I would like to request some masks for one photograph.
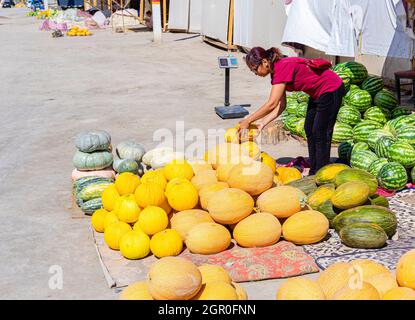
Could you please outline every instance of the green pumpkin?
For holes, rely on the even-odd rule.
[[[111,165],[113,161],[113,157],[111,152],[106,151],[99,151],[91,153],[87,153],[79,151],[77,151],[73,158],[73,164],[76,169],[83,171],[96,170],[100,170],[105,168]]]
[[[117,156],[121,159],[128,159],[140,162],[142,158],[145,153],[145,149],[142,145],[131,140],[127,140],[122,142],[121,142],[117,145],[116,150]]]
[[[106,151],[110,149],[111,141],[111,137],[109,133],[105,131],[101,130],[95,131],[82,132],[77,135],[75,140],[75,144],[78,150],[82,152],[89,153],[97,151]]]

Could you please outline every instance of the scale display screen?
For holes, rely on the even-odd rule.
[[[221,56],[223,57],[218,57],[219,67],[222,68],[237,68],[238,66],[238,61],[236,57],[234,56]]]

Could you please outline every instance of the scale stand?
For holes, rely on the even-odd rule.
[[[238,68],[238,62],[236,57],[232,55],[228,55],[226,56],[218,57],[219,68],[225,69],[225,99],[224,106],[215,107],[215,113],[223,119],[228,119],[243,118],[250,113],[244,108],[252,106],[249,104],[234,105],[230,106],[229,98],[230,84],[230,68]]]

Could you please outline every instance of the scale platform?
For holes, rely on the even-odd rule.
[[[231,106],[221,106],[215,107],[215,111],[217,115],[223,119],[229,119],[242,118],[249,114],[249,112],[243,106],[248,107],[251,105],[233,105]]]

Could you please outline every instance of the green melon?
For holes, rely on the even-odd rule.
[[[338,154],[339,158],[343,160],[348,162],[349,160],[349,154],[350,154],[353,147],[353,141],[347,141],[340,143],[338,147]]]
[[[333,132],[332,141],[336,143],[347,141],[353,139],[353,128],[349,125],[343,123],[337,122],[336,121]]]
[[[336,187],[337,187],[347,182],[354,181],[360,181],[366,183],[369,187],[370,191],[370,195],[374,195],[377,192],[378,184],[377,178],[366,171],[364,170],[354,168],[350,168],[342,171],[336,175],[335,179],[335,183]]]
[[[346,225],[340,229],[339,234],[341,241],[347,246],[352,248],[371,249],[381,248],[381,247],[385,246],[388,237],[385,231],[378,225],[373,223],[358,222],[356,223],[351,223]]]
[[[405,126],[407,127],[402,127],[398,129],[397,128],[396,134],[397,138],[402,141],[409,143],[411,146],[415,148],[415,126]]]
[[[377,93],[374,98],[374,103],[376,106],[383,107],[389,110],[392,110],[396,108],[398,104],[398,102],[397,98],[394,93],[388,90],[384,89],[383,89]]]
[[[376,177],[378,174],[378,173],[382,167],[384,165],[388,163],[388,159],[384,158],[379,158],[372,162],[373,163],[369,166],[368,171],[371,174]]]
[[[360,169],[367,170],[374,161],[378,159],[377,155],[371,151],[363,150],[364,151],[359,151],[352,153],[350,161],[351,167],[354,168]]]
[[[296,114],[297,117],[301,118],[305,118],[307,113],[308,105],[308,103],[307,102],[303,102],[298,104],[298,108]]]
[[[361,84],[368,76],[368,72],[365,66],[361,63],[354,61],[349,61],[344,63],[343,67],[347,70],[348,69],[351,73],[351,83],[354,84]]]
[[[388,151],[390,147],[396,140],[396,139],[390,136],[381,136],[377,141],[375,147],[375,152],[379,158],[380,157],[383,158],[387,158],[388,156]]]
[[[379,138],[386,136],[393,138],[392,134],[389,132],[383,129],[374,129],[368,136],[367,143],[372,151],[375,151],[376,149],[376,145]]]
[[[361,112],[365,112],[371,106],[372,102],[372,98],[370,94],[367,91],[358,89],[360,90],[355,90],[350,94],[349,99],[349,104]]]
[[[402,141],[396,141],[389,147],[388,152],[388,159],[392,162],[397,162],[401,164],[405,167],[407,168],[411,168],[415,166],[415,149],[409,143]]]
[[[384,113],[381,108],[377,107],[369,107],[364,114],[364,119],[366,120],[370,120],[375,121],[383,125],[386,124],[387,120],[387,119]]]
[[[337,117],[338,122],[343,123],[349,125],[353,127],[354,126],[361,121],[361,113],[356,108],[346,105],[342,107],[339,110]]]
[[[384,85],[383,79],[381,77],[375,76],[368,76],[363,82],[361,86],[362,89],[367,91],[373,96],[377,95],[375,94],[377,93],[383,89]]]
[[[412,113],[410,109],[406,107],[400,106],[401,107],[396,107],[396,108],[392,110],[391,115],[392,118],[396,118],[400,116],[406,115],[410,115]]]
[[[399,190],[404,189],[408,181],[407,171],[404,166],[399,163],[395,162],[391,162],[386,164],[382,167],[378,173],[377,177],[379,184],[383,189],[390,190]]]

